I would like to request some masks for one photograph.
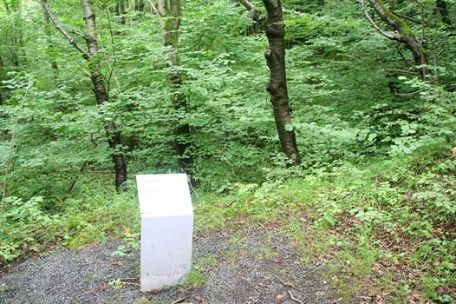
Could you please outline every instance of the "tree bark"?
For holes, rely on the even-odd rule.
[[[99,65],[97,60],[92,60],[98,53],[98,45],[96,37],[97,30],[96,23],[96,18],[92,8],[91,0],[81,0],[81,2],[87,33],[86,41],[88,50],[90,75],[93,86],[97,104],[101,106],[109,101],[109,96],[104,79],[101,73]],[[127,167],[123,153],[117,150],[121,147],[121,139],[120,132],[114,122],[110,122],[104,125],[108,138],[108,143],[112,151],[112,160],[114,164],[115,174],[115,184],[117,190],[127,179]]]
[[[299,165],[301,161],[297,146],[295,133],[291,126],[291,108],[289,102],[287,87],[285,59],[285,44],[284,40],[285,34],[285,28],[283,18],[282,8],[280,0],[262,0],[267,11],[266,28],[266,34],[269,44],[269,48],[265,51],[265,56],[270,72],[270,80],[267,89],[271,97],[276,126],[280,141],[282,151],[289,159],[293,165]]]
[[[448,26],[451,26],[452,24],[448,9],[447,4],[445,0],[436,0],[436,6],[441,16],[442,22]]]
[[[412,54],[416,66],[418,66],[418,72],[422,80],[432,82],[432,72],[427,68],[428,62],[427,54],[423,47],[421,42],[418,40],[409,26],[403,19],[393,12],[380,0],[367,0],[373,9],[383,22],[385,22],[394,32],[389,32],[381,28],[374,20],[367,9],[364,0],[360,0],[362,9],[367,19],[380,34],[392,40],[395,40],[403,44]]]
[[[170,91],[170,100],[173,107],[178,116],[184,116],[187,111],[187,106],[185,97],[181,90],[182,80],[182,74],[178,69],[180,64],[179,59],[178,47],[179,43],[179,30],[182,16],[180,0],[158,0],[157,11],[159,15],[161,28],[163,35],[163,42],[167,52],[169,69],[168,78],[168,83]],[[190,174],[193,163],[192,157],[189,153],[190,143],[190,125],[186,122],[179,121],[175,131],[175,148],[178,159],[178,165],[181,171]]]

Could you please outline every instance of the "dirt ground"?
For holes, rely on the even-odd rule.
[[[285,304],[308,303],[342,303],[335,289],[330,286],[330,278],[324,274],[324,266],[303,263],[300,255],[290,242],[278,229],[261,227],[256,225],[248,224],[235,228],[225,229],[208,234],[197,234],[194,241],[194,275],[187,285],[168,289],[155,294],[139,292],[139,252],[134,252],[122,257],[113,255],[120,243],[114,240],[98,246],[91,246],[79,251],[61,250],[30,259],[14,267],[11,271],[0,276],[0,303],[5,304],[20,303],[41,304],[84,303],[134,303],[138,304],[191,303],[197,304],[212,303],[244,303],[281,303]]]

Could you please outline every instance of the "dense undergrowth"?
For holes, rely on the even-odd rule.
[[[378,296],[400,302],[412,299],[420,303],[429,299],[443,303],[451,303],[456,281],[454,261],[456,256],[456,235],[454,217],[455,186],[456,182],[455,169],[456,161],[447,145],[437,144],[408,155],[392,158],[378,158],[355,164],[348,163],[311,173],[277,167],[271,170],[263,183],[234,183],[220,190],[222,193],[196,191],[194,195],[197,230],[210,231],[216,230],[240,217],[263,223],[278,223],[296,245],[302,250],[304,263],[316,258],[328,264],[330,273],[337,278],[333,282],[347,298],[360,294]],[[41,197],[24,202],[16,198],[8,198],[10,212],[2,213],[0,220],[2,224],[0,255],[3,263],[21,256],[42,251],[59,244],[71,248],[80,248],[88,244],[101,243],[112,237],[125,239],[127,243],[138,238],[139,232],[137,201],[134,188],[125,193],[117,194],[99,184],[94,184],[89,188],[84,186],[79,197],[69,199],[64,211],[51,213],[43,212]]]
[[[46,204],[44,197],[35,197],[26,201],[16,197],[9,197],[4,202],[4,207],[8,210],[0,215],[0,265],[7,266],[7,262],[15,260],[31,254],[35,254],[59,246],[63,246],[76,249],[92,243],[101,243],[112,237],[116,238],[133,237],[138,237],[139,217],[137,200],[134,192],[117,193],[110,188],[94,182],[90,187],[84,187],[78,196],[65,201],[65,207],[50,211],[43,208]]]

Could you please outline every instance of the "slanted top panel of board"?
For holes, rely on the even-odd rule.
[[[160,174],[154,175],[140,175],[136,176],[140,208],[141,215],[148,217],[160,217],[186,215],[190,215],[193,213],[190,192],[186,174]]]

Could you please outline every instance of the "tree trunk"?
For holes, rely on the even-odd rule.
[[[266,90],[270,93],[276,125],[280,141],[282,152],[289,158],[293,165],[299,165],[301,160],[297,147],[295,132],[291,128],[291,109],[289,104],[289,100],[287,88],[285,60],[285,46],[284,42],[285,32],[285,28],[283,19],[282,8],[280,0],[263,0],[267,12],[266,29],[266,33],[269,43],[269,47],[265,54],[266,59],[270,72],[270,80]]]
[[[3,67],[4,69],[4,65],[2,57],[0,55],[0,105],[3,105],[4,101],[3,93],[2,88],[2,83],[4,74]]]
[[[94,94],[95,94],[97,104],[101,106],[109,101],[109,95],[107,91],[105,81],[101,73],[98,61],[92,58],[98,54],[98,45],[96,37],[96,20],[95,15],[92,9],[92,5],[91,0],[81,0],[87,32],[87,37],[86,39],[88,51],[88,59],[90,72],[90,76],[92,81]],[[122,152],[117,150],[121,147],[121,140],[120,133],[114,122],[110,122],[105,124],[104,128],[108,137],[108,143],[112,151],[112,159],[114,164],[115,174],[115,184],[117,190],[127,179],[127,168],[124,156]]]
[[[22,9],[22,1],[20,0],[10,2],[12,3],[11,7],[13,7],[14,11],[15,19],[14,23],[13,36],[12,36],[16,50],[18,58],[19,58],[19,62],[18,66],[26,66],[28,61],[27,56],[25,45],[24,36],[24,27],[23,23],[24,21]]]
[[[179,64],[178,43],[179,45],[179,30],[182,16],[181,13],[181,5],[180,0],[159,0],[157,8],[160,19],[160,23],[163,35],[163,41],[168,57],[169,63],[168,83],[170,91],[170,100],[173,107],[178,116],[184,116],[187,111],[187,106],[185,97],[181,90],[182,78],[181,72],[178,70]],[[182,172],[190,173],[193,162],[191,155],[189,155],[190,139],[190,125],[186,122],[178,122],[175,132],[175,148],[178,159],[178,165]]]
[[[380,18],[382,20],[394,31],[390,32],[384,30],[377,24],[375,22],[367,10],[364,0],[360,0],[363,11],[369,21],[377,31],[387,38],[401,42],[412,54],[416,66],[418,66],[418,72],[422,80],[432,82],[432,74],[427,66],[429,62],[425,51],[420,41],[416,37],[411,29],[403,19],[393,12],[380,0],[368,0],[374,10]]]
[[[120,20],[121,25],[126,23],[125,12],[126,14],[125,4],[124,0],[117,0],[116,3],[116,13]]]
[[[444,0],[436,0],[436,6],[441,16],[442,22],[448,26],[451,26],[452,23],[450,17],[446,1]]]
[[[145,6],[144,1],[145,0],[134,0],[135,4],[134,6],[136,11],[142,11],[140,12],[144,11]]]

